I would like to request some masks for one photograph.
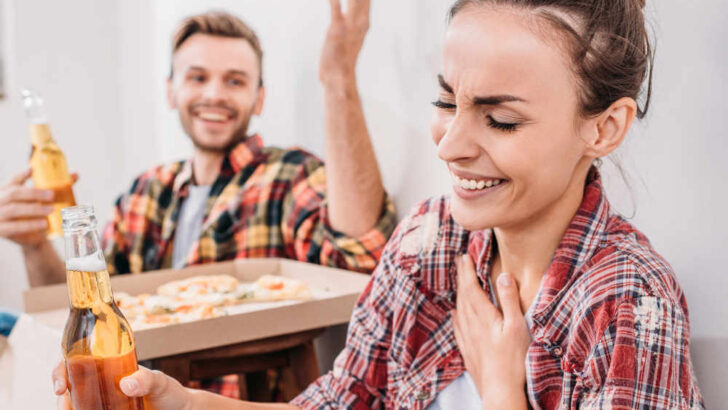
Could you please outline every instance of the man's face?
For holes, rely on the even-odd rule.
[[[171,108],[178,110],[182,125],[198,150],[213,152],[223,152],[246,137],[250,118],[261,113],[264,99],[264,90],[260,83],[261,76],[258,57],[249,42],[243,39],[199,34],[194,34],[174,53],[172,60],[172,76],[168,81],[168,97]]]

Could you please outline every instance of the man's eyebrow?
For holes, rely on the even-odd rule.
[[[231,74],[238,75],[246,77],[250,77],[250,75],[248,72],[241,70],[229,70],[228,69],[227,74]]]
[[[250,75],[247,71],[235,69],[229,69],[231,70],[227,70],[225,74],[239,75],[242,76],[246,77],[250,77]],[[190,66],[185,70],[188,71],[201,71],[205,72],[209,70],[201,66]]]

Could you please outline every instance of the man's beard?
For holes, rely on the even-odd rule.
[[[185,121],[182,121],[183,125],[189,137],[196,149],[204,152],[213,153],[228,153],[233,148],[241,142],[247,139],[248,128],[255,108],[254,104],[247,113],[244,113],[243,121],[239,127],[234,131],[229,141],[223,146],[214,145],[205,143],[196,137],[192,123],[194,114],[190,113],[190,125],[185,127]]]

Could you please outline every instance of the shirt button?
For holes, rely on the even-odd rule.
[[[416,392],[415,399],[418,401],[425,401],[429,399],[430,397],[430,390],[425,388],[420,390]]]

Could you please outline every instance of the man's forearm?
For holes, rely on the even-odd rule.
[[[380,216],[383,204],[384,190],[375,154],[366,125],[363,111],[354,76],[324,86],[326,133],[326,149],[327,159],[326,168],[329,211],[329,221],[334,229],[353,237],[359,236],[372,229]]]
[[[45,241],[37,246],[23,248],[23,252],[30,286],[34,287],[61,283],[65,281],[65,265],[49,241]]]

